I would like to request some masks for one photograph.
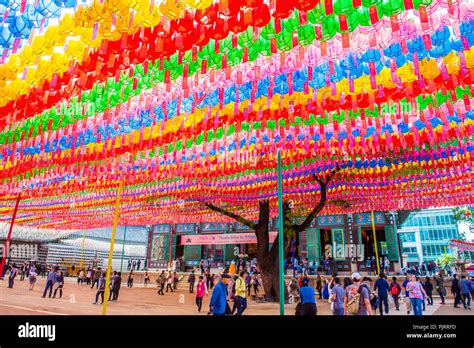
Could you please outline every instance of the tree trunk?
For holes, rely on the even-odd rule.
[[[261,264],[261,269],[263,285],[265,292],[265,300],[271,302],[279,302],[280,298],[279,279],[279,256],[278,252],[279,246],[278,234],[275,240],[270,251]],[[284,289],[285,303],[288,299],[288,293],[285,281],[284,283]],[[288,245],[285,241],[285,250]]]
[[[269,238],[269,231],[268,226],[270,217],[269,200],[263,200],[259,202],[259,222],[255,223],[246,219],[239,215],[209,203],[203,204],[210,209],[227,216],[247,226],[255,232],[257,239],[257,260],[261,271],[263,286],[265,293],[265,299],[270,302],[278,302],[280,298],[279,279],[279,254],[278,250],[279,242],[278,235],[272,246],[271,250],[268,250]],[[290,250],[291,244],[291,240],[299,241],[299,233],[308,228],[313,220],[322,210],[326,203],[327,187],[333,175],[339,171],[339,166],[332,171],[330,175],[323,179],[314,176],[315,180],[319,183],[321,190],[321,195],[319,203],[306,218],[302,224],[298,225],[294,224],[292,212],[292,204],[286,200],[283,205],[283,230],[278,233],[283,233],[284,247],[284,257]],[[285,301],[289,298],[286,283],[284,283],[284,291]]]

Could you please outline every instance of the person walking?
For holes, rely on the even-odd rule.
[[[188,278],[189,288],[189,292],[192,293],[194,292],[194,286],[196,277],[195,274],[194,269],[189,276]]]
[[[11,268],[10,269],[9,280],[8,284],[8,288],[13,288],[14,284],[14,280],[18,274],[18,270],[16,266],[16,264],[12,264]]]
[[[406,288],[409,293],[409,296],[413,310],[415,316],[422,316],[422,304],[424,296],[426,296],[426,293],[421,284],[417,279],[415,275],[411,274],[409,277],[410,281],[407,283]]]
[[[147,271],[146,270],[144,277],[144,284],[146,288],[147,284],[150,284],[150,277]]]
[[[390,293],[394,300],[394,304],[397,311],[399,311],[399,301],[401,290],[402,290],[400,285],[397,281],[397,279],[396,277],[392,277],[392,282],[390,285]]]
[[[377,262],[375,256],[372,256],[371,261],[372,272],[375,276],[377,273]]]
[[[21,270],[20,281],[23,281],[25,278],[25,276],[27,272],[28,267],[27,262],[28,261],[24,261],[23,265],[21,266]]]
[[[207,270],[205,276],[206,274],[205,281],[207,289],[211,289],[210,286],[211,279],[211,275],[209,270]]]
[[[251,284],[252,276],[250,275],[248,276],[247,276],[245,280],[247,291],[248,296],[250,297],[251,289]]]
[[[241,271],[240,276],[236,279],[235,284],[235,300],[237,304],[237,314],[238,316],[242,315],[245,310],[247,307],[247,297],[246,299],[247,291],[245,281],[245,280],[248,276],[247,272],[245,271]]]
[[[338,316],[343,316],[344,314],[344,289],[342,288],[340,279],[338,277],[334,277],[332,281],[334,286],[332,287],[331,294],[331,301],[333,305],[333,315]]]
[[[438,275],[435,275],[434,279],[436,283],[436,288],[441,300],[440,304],[444,305],[445,303],[445,297],[447,293],[446,289],[444,285],[444,278],[441,272],[439,272]]]
[[[203,299],[206,293],[205,288],[205,284],[203,281],[203,276],[200,276],[198,280],[198,282],[196,286],[196,304],[198,308],[198,312],[201,312],[202,304]]]
[[[117,301],[118,299],[119,293],[121,286],[122,279],[121,274],[121,272],[118,272],[116,278],[114,282],[113,292],[114,294],[112,299],[113,301]]]
[[[89,285],[90,285],[92,277],[92,270],[90,269],[87,270],[86,280],[86,284]]]
[[[166,281],[166,278],[165,273],[163,270],[162,273],[160,275],[156,280],[160,287],[159,291],[158,289],[158,294],[160,295],[164,295],[164,292],[163,292]]]
[[[402,282],[402,287],[405,293],[405,300],[406,305],[407,315],[409,315],[412,309],[412,303],[409,297],[409,292],[407,289],[407,284],[410,282],[409,275],[406,275],[406,277],[403,283]]]
[[[168,292],[168,290],[171,290],[171,292],[174,292],[172,287],[174,279],[173,275],[170,270],[167,279],[166,292]]]
[[[464,309],[468,309],[471,310],[471,297],[470,292],[471,294],[472,289],[470,281],[466,279],[466,275],[461,275],[461,278],[459,282],[460,293],[462,298],[462,301]]]
[[[94,286],[95,285],[97,289],[98,287],[99,279],[102,273],[101,268],[98,268],[96,272],[94,272],[93,279],[91,287],[92,289]]]
[[[53,298],[56,298],[57,291],[59,290],[59,298],[63,298],[62,297],[64,282],[64,277],[62,272],[60,271],[58,271],[56,279],[56,287],[54,291]]]
[[[221,279],[218,283],[214,288],[211,296],[210,303],[210,307],[209,314],[213,314],[215,316],[221,316],[225,315],[228,311],[227,296],[227,288],[231,277],[229,274],[223,273]]]
[[[379,307],[380,315],[383,315],[384,309],[387,316],[389,312],[388,297],[388,295],[390,290],[390,286],[389,283],[385,280],[385,276],[382,272],[381,274],[380,272],[379,277],[375,283],[374,287],[374,291],[378,291],[379,303]]]
[[[133,270],[131,270],[128,277],[127,282],[127,287],[132,288],[133,286],[134,275]]]
[[[365,284],[361,284],[361,275],[355,271],[351,276],[352,284],[345,288],[344,305],[344,315],[356,315],[361,316],[372,315],[372,309],[370,301],[370,288]]]
[[[99,271],[96,273],[100,273],[99,275],[98,290],[96,294],[95,301],[93,304],[97,304],[98,302],[99,294],[101,297],[101,304],[103,304],[104,300],[105,287],[106,283],[105,272],[99,272]]]
[[[304,277],[302,285],[300,289],[300,299],[301,307],[300,314],[306,316],[313,316],[317,314],[317,309],[315,297],[315,293],[313,287],[309,286],[309,279],[306,277]]]
[[[371,262],[370,258],[367,258],[365,262],[365,266],[367,270],[368,275],[370,276],[372,274],[371,270],[372,272]]]
[[[30,269],[29,274],[29,290],[33,290],[36,282],[37,280],[37,272],[36,274],[35,270]]]
[[[77,284],[83,284],[84,280],[84,271],[81,269],[78,275],[77,282]]]
[[[433,305],[433,299],[432,295],[433,291],[433,285],[430,280],[430,277],[426,276],[428,277],[425,277],[425,283],[423,284],[425,291],[427,295],[427,305]]]
[[[316,278],[316,288],[318,292],[319,296],[319,299],[322,299],[322,277],[318,274]]]
[[[108,301],[110,301],[113,299],[114,295],[115,283],[117,279],[117,271],[113,271],[113,273],[111,277],[110,276],[109,294]]]
[[[298,281],[297,280],[293,278],[289,283],[288,287],[287,287],[289,295],[289,303],[297,305],[296,306],[295,310],[295,315],[299,315],[300,305],[299,307],[300,299],[300,294],[299,290]]]
[[[57,274],[54,270],[52,268],[48,274],[46,281],[46,285],[42,296],[44,299],[49,288],[49,297],[51,297],[53,288],[54,283],[55,284],[57,276]]]
[[[259,278],[257,274],[254,274],[252,279],[251,282],[253,286],[254,290],[255,297],[256,296],[258,296],[259,290],[259,284],[260,286]]]
[[[210,290],[212,290],[215,284],[215,274],[212,274],[210,277]]]
[[[384,266],[385,274],[388,275],[389,275],[390,267],[390,261],[387,256],[385,256],[384,261]]]
[[[458,304],[462,303],[461,294],[459,285],[459,281],[457,277],[457,274],[454,274],[453,277],[451,285],[451,291],[454,297],[454,308],[459,308],[458,305]]]
[[[177,291],[178,290],[178,286],[179,278],[177,274],[177,272],[173,272],[173,290]]]

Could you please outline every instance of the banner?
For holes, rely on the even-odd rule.
[[[211,234],[191,235],[182,237],[182,245],[207,245],[214,244],[218,245],[225,244],[250,244],[257,243],[257,239],[255,233],[233,233],[231,234]],[[269,242],[273,243],[278,233],[279,232],[269,232]]]
[[[456,248],[461,251],[463,251],[474,252],[474,243],[460,240],[456,240],[452,239],[449,244],[448,246],[451,248]]]

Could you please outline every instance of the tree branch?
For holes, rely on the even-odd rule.
[[[216,206],[210,203],[203,203],[205,206],[212,210],[232,218],[237,221],[247,226],[252,229],[255,229],[256,224],[251,221],[248,220],[239,215],[226,210],[222,208]]]
[[[318,204],[310,213],[303,222],[302,224],[298,225],[295,229],[297,233],[303,231],[309,227],[311,223],[317,215],[321,212],[324,207],[326,203],[327,197],[327,187],[332,178],[335,174],[341,170],[338,164],[335,169],[333,169],[329,175],[323,179],[318,178],[316,175],[313,175],[314,179],[317,181],[320,186],[321,191],[321,195],[320,200]]]

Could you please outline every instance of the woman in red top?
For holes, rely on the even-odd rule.
[[[198,311],[200,312],[201,310],[203,297],[205,296],[206,290],[206,285],[203,280],[203,276],[200,276],[197,284],[195,290],[196,288],[196,304],[198,307]]]

